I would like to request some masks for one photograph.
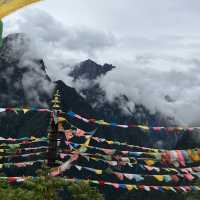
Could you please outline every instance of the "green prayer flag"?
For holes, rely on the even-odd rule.
[[[3,166],[5,168],[9,168],[13,165],[10,163],[4,163]]]
[[[102,157],[106,160],[111,161],[112,160],[112,156],[108,155],[102,155]]]
[[[8,148],[13,149],[13,150],[20,147],[20,144],[8,144]]]
[[[105,171],[105,173],[110,174],[114,173],[113,172],[113,171],[109,166]]]
[[[79,150],[81,153],[85,153],[87,151],[87,147],[82,146]]]
[[[114,144],[116,145],[120,145],[121,143],[117,141],[115,141]]]
[[[90,157],[88,156],[83,157],[86,158],[88,162],[90,161]]]

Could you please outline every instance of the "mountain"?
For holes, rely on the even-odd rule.
[[[37,89],[42,86],[51,84],[51,80],[46,73],[46,68],[42,59],[34,60],[36,59],[30,59],[26,53],[29,47],[29,39],[25,35],[21,34],[14,34],[10,35],[3,40],[3,46],[0,50],[0,87],[1,91],[0,98],[1,99],[0,104],[1,107],[12,106],[12,107],[17,106],[27,106],[31,104],[33,106],[46,104],[51,98],[48,90],[44,89],[43,90]]]
[[[91,107],[74,89],[67,86],[61,81],[55,82],[57,83],[52,82],[46,72],[46,67],[42,59],[33,59],[28,54],[30,46],[30,40],[23,34],[12,34],[3,39],[3,45],[0,51],[0,107],[26,107],[47,108],[51,105],[51,101],[55,88],[59,89],[62,94],[62,109],[65,111],[73,110],[81,114],[88,113],[88,116],[95,116],[95,112]],[[0,113],[0,128],[1,136],[20,137],[28,135],[34,135],[36,136],[47,135],[47,129],[49,125],[49,114],[45,113],[29,112],[25,114],[21,113]]]
[[[120,122],[126,124],[143,124],[151,126],[170,126],[174,125],[174,120],[159,113],[151,114],[148,109],[141,105],[136,105],[134,112],[129,108],[129,104],[131,104],[131,102],[127,96],[123,94],[115,98],[113,102],[107,100],[105,89],[100,86],[98,79],[99,79],[111,71],[116,69],[118,67],[108,64],[100,65],[91,60],[87,60],[74,66],[69,74],[73,79],[73,84],[78,93],[82,95],[86,101],[91,105],[94,110],[98,113],[99,119],[104,119],[110,122]],[[175,147],[177,140],[174,140],[174,137],[168,138],[166,143],[166,137],[162,136],[154,135],[150,137],[138,130],[129,130],[113,129],[109,130],[109,137],[122,140],[127,140],[139,145],[152,146],[159,148],[170,148]],[[108,137],[102,133],[100,135]]]
[[[72,76],[75,80],[78,79],[82,78],[85,79],[93,80],[100,76],[104,75],[108,72],[115,68],[114,66],[107,64],[105,64],[102,66],[89,59],[85,61],[80,63],[80,64],[75,66],[75,68],[71,71],[69,75]]]
[[[87,60],[74,66],[69,75],[73,78],[74,84],[82,79],[88,82],[87,86],[80,89],[67,86],[61,79],[54,83],[47,74],[45,65],[42,58],[33,58],[33,55],[29,55],[30,41],[24,34],[12,34],[3,39],[3,46],[0,50],[0,107],[20,107],[24,106],[45,107],[50,107],[52,96],[55,89],[59,89],[61,96],[61,109],[66,112],[71,110],[84,116],[90,118],[104,119],[111,122],[131,123],[153,125],[168,125],[172,123],[173,119],[163,117],[161,113],[157,113],[153,116],[143,105],[137,105],[134,112],[128,109],[129,98],[125,95],[118,96],[113,102],[107,101],[104,89],[100,87],[99,83],[95,80],[115,69],[117,67],[109,64],[100,65],[91,60]],[[49,118],[48,114],[42,113],[30,112],[26,114],[20,113],[17,116],[15,113],[1,114],[0,121],[0,131],[7,136],[19,137],[23,135],[42,135],[46,134],[49,123]],[[116,139],[134,144],[141,145],[159,147],[161,143],[163,148],[170,148],[175,147],[177,140],[164,134],[151,134],[151,137],[140,130],[112,128],[99,128],[96,135],[112,139]],[[77,122],[73,122],[88,130],[96,127]]]
[[[104,119],[110,122],[120,122],[123,124],[143,124],[151,126],[176,126],[173,118],[167,117],[158,112],[153,115],[149,112],[149,110],[142,105],[136,105],[134,111],[128,108],[130,102],[129,98],[125,95],[121,95],[115,98],[113,102],[109,102],[106,97],[105,91],[99,84],[97,80],[111,71],[116,69],[118,67],[108,64],[100,65],[91,60],[87,60],[74,66],[72,70],[69,74],[73,79],[74,84],[75,88],[79,94],[81,94],[84,98],[98,114],[99,119]],[[111,129],[100,131],[100,136],[108,137],[136,144],[141,145],[158,148],[163,148],[167,149],[174,148],[178,148],[182,149],[187,148],[194,148],[199,146],[199,131],[195,130],[192,134],[187,132],[183,134],[150,134],[150,137],[139,130],[127,130],[115,129],[111,128]],[[166,95],[166,101],[173,102],[170,96]],[[82,82],[87,84],[84,86],[76,88],[77,84],[79,86]],[[104,134],[105,132],[109,132],[109,134]]]
[[[160,113],[156,113],[156,115],[151,115],[145,107],[141,105],[136,105],[135,111],[130,110],[128,106],[130,101],[126,95],[119,96],[111,103],[106,99],[106,95],[104,90],[99,84],[96,80],[97,79],[105,75],[118,67],[108,64],[100,65],[91,60],[87,60],[82,62],[75,66],[69,74],[73,78],[74,86],[78,91],[94,109],[98,111],[102,117],[108,120],[112,120],[121,121],[128,123],[132,122],[137,123],[148,124],[152,126],[159,125],[160,122],[163,126],[169,124],[173,119],[168,118],[164,119]],[[86,86],[80,88],[76,88],[76,82],[80,82],[78,81],[83,81],[87,82]]]
[[[107,101],[104,89],[98,84],[97,79],[115,69],[117,67],[109,64],[100,65],[91,60],[87,60],[74,66],[73,70],[68,74],[73,78],[74,86],[78,81],[83,80],[87,82],[86,87],[78,88],[74,88],[67,86],[64,82],[60,80],[53,82],[47,74],[45,64],[42,58],[33,58],[33,55],[29,55],[30,41],[24,34],[12,34],[3,39],[3,46],[0,50],[0,107],[23,107],[30,106],[47,108],[51,106],[51,101],[54,91],[58,89],[61,95],[61,109],[66,112],[71,110],[86,117],[91,118],[104,119],[113,122],[130,123],[156,125],[167,125],[172,123],[173,119],[163,117],[161,113],[157,113],[153,115],[142,105],[137,105],[135,111],[127,110],[125,113],[123,109],[129,102],[127,95],[122,95],[118,97],[112,102]],[[182,138],[172,134],[149,134],[144,132],[139,129],[128,129],[99,127],[87,124],[74,119],[69,119],[69,121],[85,130],[92,130],[97,128],[97,135],[108,139],[124,141],[130,144],[169,148],[174,148],[178,142],[179,147],[187,148],[195,145],[188,134],[184,134]],[[47,135],[47,130],[49,125],[50,117],[48,113],[29,112],[25,114],[21,112],[17,113],[0,113],[0,127],[1,137],[21,137],[29,135],[42,136]],[[164,193],[160,195],[153,193],[136,192],[130,193],[122,191],[116,192],[108,188],[102,188],[107,199],[147,199],[152,200],[161,199],[183,199],[176,194]],[[172,101],[170,98],[166,96],[167,101]]]

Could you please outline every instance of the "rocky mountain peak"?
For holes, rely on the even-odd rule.
[[[29,47],[30,43],[30,39],[24,34],[20,33],[15,33],[17,34],[11,34],[4,38],[3,40],[3,44],[1,49],[0,50],[0,57],[10,63],[19,61],[19,57],[20,59],[27,51]]]
[[[44,63],[42,59],[38,58],[31,58],[31,56],[24,56],[29,51],[30,45],[30,41],[28,37],[24,34],[19,33],[9,35],[3,39],[3,45],[0,51],[0,92],[0,105],[5,107],[10,106],[14,106],[33,105],[37,106],[46,105],[49,100],[52,88],[54,87],[51,81],[46,72],[46,68]]]
[[[98,77],[104,75],[108,72],[115,68],[113,65],[106,64],[102,65],[100,65],[89,59],[85,61],[80,63],[74,67],[75,68],[71,71],[70,76],[71,76],[75,79],[74,80],[82,78],[90,80],[96,79]]]
[[[108,102],[106,98],[105,92],[95,80],[96,78],[104,75],[115,68],[113,65],[106,64],[102,65],[98,64],[91,60],[87,60],[75,66],[70,75],[75,79],[73,80],[84,78],[91,82],[90,87],[78,92],[74,88],[70,88],[61,81],[54,83],[49,79],[45,69],[45,65],[42,59],[37,59],[29,57],[23,57],[29,47],[29,39],[23,34],[12,34],[3,39],[3,46],[0,51],[0,107],[20,107],[25,106],[48,107],[49,103],[51,100],[54,87],[55,86],[59,89],[62,95],[61,102],[62,109],[67,112],[71,110],[84,116],[90,118],[104,119],[111,122],[113,121],[128,124],[135,124],[135,123],[151,125],[167,125],[169,120],[164,119],[162,120],[162,116],[158,113],[154,115],[150,114],[142,105],[136,105],[134,111],[128,109],[129,99],[123,94],[117,98],[116,98],[114,102]],[[10,134],[16,133],[17,136],[20,133],[44,133],[48,125],[46,117],[39,114],[31,116],[23,114],[21,119],[15,116],[12,116],[1,122],[0,131],[8,136]],[[121,139],[138,145],[153,146],[158,140],[162,140],[157,133],[157,137],[146,140],[147,134],[140,132],[130,130],[122,130],[108,129],[107,131],[103,130],[98,130],[98,135],[104,137],[108,136],[112,139]],[[163,143],[163,148],[171,148],[174,144],[173,140],[168,140],[167,143]],[[15,122],[11,127],[10,121]],[[124,108],[128,108],[125,111],[128,115],[124,113]],[[82,93],[85,98],[81,97],[80,93]],[[90,126],[87,130],[91,130]],[[40,122],[44,119],[43,123]]]

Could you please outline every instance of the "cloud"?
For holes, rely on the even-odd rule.
[[[101,87],[105,89],[108,98],[111,102],[118,96],[124,94],[128,97],[131,102],[133,102],[133,106],[136,104],[142,104],[152,112],[150,113],[161,112],[167,116],[174,117],[178,123],[187,124],[198,123],[199,119],[200,107],[199,108],[200,90],[199,65],[194,61],[191,68],[183,70],[180,68],[176,67],[173,69],[163,70],[147,67],[146,67],[144,63],[148,62],[148,65],[153,66],[158,62],[163,68],[166,64],[166,69],[170,64],[175,66],[181,64],[169,59],[167,62],[158,57],[153,59],[148,59],[142,62],[137,60],[130,66],[122,66],[112,71],[100,80]],[[185,68],[189,65],[188,60],[180,62]],[[165,98],[170,96],[170,101]]]
[[[40,4],[36,5],[49,12],[65,24],[70,24],[74,26],[86,25],[90,27],[113,32],[119,35],[131,35],[144,36],[165,34],[192,35],[199,35],[199,26],[200,16],[199,14],[200,4],[198,0],[169,0],[165,1],[155,0],[148,1],[144,0],[126,0],[126,4],[124,1],[120,0],[116,2],[116,0],[87,0],[87,2],[80,0],[59,0],[59,2],[50,0],[46,0]]]
[[[23,34],[15,34],[7,37],[0,53],[1,61],[1,77],[4,81],[2,83],[2,92],[8,95],[1,94],[2,103],[7,106],[9,104],[13,106],[19,106],[24,105],[37,106],[48,107],[48,102],[52,95],[53,90],[55,85],[47,78],[47,74],[45,72],[45,67],[42,62],[41,58],[34,53],[34,49],[31,42],[28,37]]]
[[[28,71],[24,72],[21,80],[22,84],[25,94],[26,98],[30,105],[34,106],[35,105],[43,107],[48,107],[48,99],[51,99],[55,86],[56,85],[48,80],[46,72],[41,70],[41,63],[39,63],[34,60],[26,55],[24,55],[19,64],[20,67],[28,69]]]
[[[74,64],[89,58],[93,59],[101,64],[105,63],[111,63],[117,67],[105,76],[97,80],[106,92],[106,96],[109,101],[113,101],[119,94],[124,94],[129,98],[130,102],[128,106],[128,110],[134,110],[135,104],[142,104],[146,107],[153,113],[159,111],[165,115],[175,117],[177,123],[186,124],[195,124],[199,123],[200,111],[199,103],[200,97],[200,86],[199,69],[200,61],[199,57],[200,49],[200,37],[187,31],[187,27],[181,25],[183,29],[178,29],[173,32],[166,31],[168,26],[164,27],[158,24],[161,31],[156,34],[145,32],[146,34],[139,36],[132,31],[128,34],[119,34],[115,32],[111,33],[84,26],[66,26],[45,12],[35,9],[28,9],[29,11],[23,12],[13,20],[13,18],[8,19],[5,23],[6,34],[13,32],[24,32],[32,39],[32,55],[43,57],[48,68],[49,75],[55,80],[60,79],[71,85],[71,79],[68,74]],[[175,11],[178,9],[177,4],[168,3],[167,6],[172,8],[170,18],[164,17],[168,25],[172,22],[172,16],[175,16]],[[187,10],[183,10],[184,18],[188,15]],[[84,80],[80,84],[76,83],[76,87],[83,86]],[[180,34],[180,30],[186,31]],[[191,15],[189,19],[194,19]],[[183,5],[187,4],[185,0]],[[129,18],[129,26],[131,20]],[[191,10],[195,9],[192,6]],[[135,29],[139,28],[136,25]],[[142,19],[138,19],[138,22]]]
[[[46,64],[48,65],[49,73],[53,79],[65,79],[66,83],[70,84],[70,77],[68,82],[65,77],[70,68],[70,66],[89,57],[95,57],[96,52],[101,51],[111,46],[115,45],[115,39],[113,35],[103,31],[94,30],[83,26],[78,28],[67,26],[65,26],[47,13],[41,10],[35,9],[31,9],[27,12],[23,12],[19,15],[15,15],[17,17],[8,19],[5,23],[5,35],[10,33],[17,32],[22,32],[26,34],[31,38],[34,48],[34,54],[44,58]],[[64,68],[66,72],[59,73],[57,72]],[[55,73],[57,75],[55,78]]]

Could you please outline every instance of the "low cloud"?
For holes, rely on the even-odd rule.
[[[12,18],[7,20],[5,24],[5,34],[16,32],[24,32],[31,38],[33,45],[32,55],[38,55],[44,58],[45,62],[48,67],[48,73],[54,81],[60,79],[71,86],[72,81],[68,74],[75,63],[82,61],[88,58],[92,59],[101,64],[105,63],[110,63],[118,67],[99,79],[97,81],[106,92],[106,96],[109,101],[114,101],[115,98],[121,95],[126,95],[129,99],[128,110],[133,111],[136,104],[141,104],[150,110],[151,113],[160,112],[167,116],[174,117],[178,124],[194,125],[199,123],[200,111],[200,79],[199,75],[200,69],[200,61],[199,57],[200,49],[200,37],[191,35],[162,35],[158,36],[148,35],[144,37],[140,37],[136,35],[126,36],[116,34],[83,27],[75,27],[65,26],[48,14],[42,11],[28,9],[30,12],[24,12],[16,18],[14,23]],[[81,87],[78,83],[74,86]]]
[[[4,106],[20,106],[24,105],[37,106],[48,107],[48,102],[52,95],[53,90],[55,86],[54,83],[50,82],[45,71],[45,67],[40,56],[37,57],[34,51],[35,49],[32,44],[30,39],[26,35],[22,34],[15,34],[8,36],[0,52],[1,62],[0,64],[2,69],[1,72],[1,79],[4,80],[2,84],[2,91],[0,91],[5,93],[1,95],[1,100]],[[7,66],[4,66],[6,62]]]
[[[65,26],[47,13],[43,11],[34,9],[27,9],[30,10],[26,12],[22,12],[22,14],[10,19],[5,22],[5,30],[4,35],[17,32],[22,32],[26,34],[31,38],[34,48],[32,54],[36,54],[38,56],[43,57],[48,67],[49,73],[52,79],[65,79],[66,83],[70,84],[71,79],[68,77],[66,77],[71,68],[70,67],[76,63],[91,57],[95,58],[97,52],[103,51],[111,46],[115,46],[115,39],[113,35],[109,33],[102,31],[91,29],[87,27],[81,27],[77,28],[73,27],[67,27]],[[62,70],[61,74],[58,72]]]
[[[190,124],[199,122],[199,117],[200,109],[199,105],[200,95],[200,87],[199,68],[195,67],[190,70],[186,71],[173,70],[165,71],[161,71],[153,69],[149,69],[144,67],[143,68],[137,66],[133,67],[129,67],[119,68],[114,70],[101,79],[100,83],[102,88],[106,90],[107,97],[109,101],[113,101],[115,97],[125,94],[133,104],[132,110],[134,109],[134,105],[141,104],[148,108],[152,114],[156,112],[161,112],[167,116],[174,117],[178,123],[185,124]]]

